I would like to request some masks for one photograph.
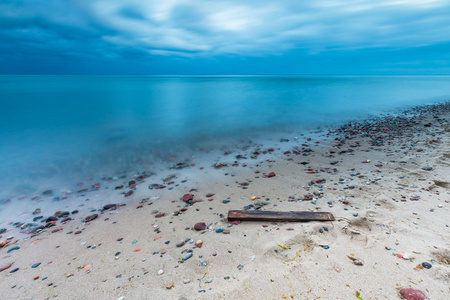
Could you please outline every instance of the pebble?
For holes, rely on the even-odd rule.
[[[200,247],[198,248],[202,247],[203,243],[203,241],[202,240],[198,240],[195,242],[195,246]]]
[[[189,202],[187,201],[193,200],[193,195],[189,193],[184,195],[183,194],[182,200],[185,202]]]
[[[185,243],[185,241],[183,240],[179,240],[176,244],[177,247],[182,247]]]
[[[19,248],[21,247],[16,246],[12,248],[7,251],[7,253],[9,253],[15,250],[21,249]]]
[[[0,272],[5,270],[11,267],[13,263],[9,263],[1,265],[0,266]]]
[[[183,283],[186,284],[190,283],[190,279],[187,279],[183,280]]]
[[[273,172],[270,172],[267,176],[269,178],[274,177],[277,175]]]
[[[31,268],[35,268],[39,266],[41,263],[36,263],[32,265]]]
[[[161,275],[165,273],[164,272],[163,270],[159,270],[157,273],[159,274],[157,275]]]
[[[352,262],[356,265],[363,266],[364,263],[360,260],[355,260]]]
[[[432,265],[431,264],[427,262],[423,262],[422,265],[424,268],[428,269],[432,268]]]
[[[166,285],[166,289],[170,289],[174,287],[174,283],[169,283],[171,284]]]
[[[228,199],[226,199],[221,202],[225,204],[226,204],[230,202],[230,200]]]
[[[198,222],[200,223],[196,223],[194,226],[194,229],[197,231],[201,231],[206,229],[206,223],[202,222]]]
[[[400,292],[401,296],[405,298],[407,300],[424,300],[428,298],[419,290],[416,290],[408,288],[404,288],[400,290]]]
[[[191,258],[193,254],[191,253],[193,252],[191,252],[187,253],[184,257],[183,255],[182,261],[186,261],[187,259]]]

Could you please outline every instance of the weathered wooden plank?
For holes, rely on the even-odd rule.
[[[228,220],[231,221],[235,220],[246,221],[288,221],[297,222],[320,221],[334,221],[335,219],[332,213],[326,212],[319,212],[297,211],[257,211],[237,210],[230,210],[228,214]]]

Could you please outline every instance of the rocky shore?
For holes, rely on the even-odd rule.
[[[1,210],[7,211],[20,205],[22,212],[2,221],[0,231],[0,286],[6,299],[343,299],[448,299],[450,276],[450,102],[411,108],[398,113],[344,124],[327,130],[285,134],[279,138],[199,155],[189,160],[175,161],[168,169],[140,171],[126,176],[94,178],[72,189],[60,188],[46,189],[32,195],[15,195],[2,201]],[[227,221],[228,210],[246,210],[331,212],[337,220],[328,222],[273,222]]]

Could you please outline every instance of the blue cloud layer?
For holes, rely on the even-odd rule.
[[[114,1],[96,0],[61,1],[53,0],[18,1],[4,0],[0,5],[0,72],[11,72],[12,62],[18,63],[18,68],[23,68],[19,61],[30,61],[38,57],[45,60],[47,64],[65,62],[109,61],[120,65],[120,60],[130,60],[137,64],[140,59],[157,66],[163,62],[170,63],[192,61],[213,63],[218,58],[245,57],[257,62],[259,58],[281,56],[295,52],[303,58],[317,56],[332,58],[343,51],[350,55],[374,49],[389,49],[393,51],[403,51],[407,49],[433,47],[450,43],[450,3],[446,0],[355,0],[275,1],[251,0],[247,1],[171,0],[159,1],[137,0],[118,0]],[[443,54],[436,60],[448,61],[448,56]]]

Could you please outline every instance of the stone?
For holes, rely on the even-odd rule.
[[[203,243],[203,241],[202,240],[198,240],[195,242],[195,246],[196,246],[200,248],[202,247]]]
[[[177,247],[182,247],[185,243],[185,241],[183,240],[179,240],[176,244]]]
[[[184,195],[183,194],[182,200],[185,202],[189,202],[187,201],[193,200],[193,195],[189,193],[188,193]]]
[[[269,178],[274,177],[277,175],[273,172],[270,172],[267,176]]]
[[[97,218],[98,216],[98,214],[95,214],[91,215],[85,218],[85,222],[89,222]]]
[[[161,275],[165,273],[164,272],[163,270],[159,270],[157,273],[159,274],[157,275]]]
[[[197,231],[201,231],[206,229],[206,223],[202,222],[198,222],[200,223],[196,223],[194,226],[194,229]]]
[[[408,300],[425,300],[428,298],[419,290],[417,290],[408,288],[404,288],[400,290],[400,293],[402,297]]]
[[[115,209],[116,208],[116,204],[109,204],[107,205],[106,205],[102,208],[105,210],[111,209],[114,208]]]
[[[432,265],[431,264],[427,262],[423,262],[422,265],[424,268],[428,269],[432,268]]]

